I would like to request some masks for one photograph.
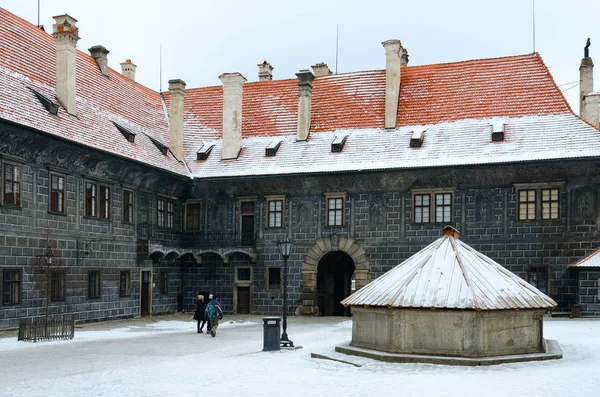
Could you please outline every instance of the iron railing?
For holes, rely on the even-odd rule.
[[[34,342],[43,341],[69,339],[73,339],[74,335],[74,316],[71,314],[59,314],[61,315],[43,316],[24,318],[20,319],[18,338],[19,341],[30,341]]]

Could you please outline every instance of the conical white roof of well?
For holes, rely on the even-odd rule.
[[[502,309],[527,309],[552,308],[557,306],[556,302],[533,286],[481,253],[459,240],[456,232],[445,235],[394,268],[351,295],[341,302],[344,306],[380,306],[396,308],[431,308],[495,310]]]

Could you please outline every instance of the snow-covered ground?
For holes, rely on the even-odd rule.
[[[149,325],[140,324],[100,331],[76,330],[75,340],[39,343],[16,342],[16,338],[0,338],[0,396],[45,396],[198,396],[202,397],[233,396],[385,396],[598,396],[600,392],[600,320],[579,320],[545,321],[545,338],[559,340],[565,359],[542,362],[533,362],[483,367],[460,367],[419,364],[393,364],[361,359],[362,367],[311,358],[310,353],[332,353],[335,345],[351,340],[351,320],[340,318],[290,318],[288,328],[289,338],[304,349],[262,352],[263,330],[261,318],[257,316],[223,323],[216,338],[196,333],[194,321],[159,321]]]

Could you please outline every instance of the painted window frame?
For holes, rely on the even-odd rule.
[[[110,185],[87,179],[84,182],[84,203],[85,207],[84,212],[85,217],[103,220],[110,220],[111,218],[112,204],[111,206],[112,198],[112,190]],[[88,190],[91,187],[96,194],[91,194]]]
[[[325,196],[325,222],[326,227],[337,228],[346,226],[346,222],[347,192],[337,192],[335,193],[326,193]],[[335,203],[333,209],[331,206],[332,201]],[[338,203],[341,203],[341,208],[338,208]],[[334,216],[334,220],[332,223],[332,214]],[[338,214],[339,216],[339,223],[338,220]]]
[[[561,209],[562,195],[564,191],[564,182],[543,182],[541,183],[532,183],[514,184],[516,208],[516,218],[518,222],[532,222],[537,221],[556,222],[560,222],[562,214]],[[535,191],[535,201],[527,201],[527,204],[534,207],[533,217],[521,218],[521,210],[523,202],[521,200],[521,191]],[[545,200],[544,195],[545,191],[549,193],[549,199]],[[556,191],[556,198],[552,199],[552,191]],[[552,217],[552,210],[554,206],[556,216]],[[548,217],[546,217],[546,209],[548,209]]]
[[[23,168],[23,164],[14,161],[2,160],[2,205],[9,207],[21,208],[22,194]],[[16,179],[7,180],[7,168],[12,166],[13,172],[12,178],[15,178],[14,170],[17,170]],[[10,183],[12,185],[11,200],[7,200],[8,196],[7,190]]]
[[[265,275],[266,279],[265,284],[266,282],[266,291],[273,292],[280,292],[282,288],[283,282],[283,270],[281,266],[269,266]],[[279,272],[279,281],[276,288],[271,288],[275,285],[271,283],[271,272],[276,270],[280,271]]]
[[[190,200],[185,203],[185,232],[202,232],[204,228],[203,227],[204,204],[202,200]],[[190,211],[192,207],[197,207],[199,211]],[[197,228],[194,227],[197,222]]]
[[[66,270],[62,269],[50,269],[48,276],[50,278],[49,282],[50,288],[50,302],[64,302],[66,299],[66,286],[67,282],[66,277]]]
[[[161,228],[170,229],[174,229],[174,212],[175,202],[169,198],[163,197],[157,197],[156,204],[156,223],[157,227]]]
[[[546,188],[540,188],[541,212],[541,220],[560,220],[560,189],[556,187],[550,187]],[[556,199],[553,198],[553,193],[556,192]],[[549,194],[548,195],[547,200],[545,197],[545,193]],[[553,214],[553,210],[555,210],[555,217]]]
[[[517,216],[519,221],[531,221],[537,219],[537,204],[538,192],[535,188],[533,189],[519,189],[517,197],[518,203],[518,212]]]
[[[120,270],[119,273],[119,297],[130,297],[131,295],[131,271],[129,270]]]
[[[135,192],[131,189],[123,188],[122,212],[122,222],[126,223],[131,224],[135,223]],[[129,200],[125,198],[129,196]]]
[[[54,172],[49,172],[49,187],[48,212],[56,214],[66,214],[65,201],[66,195],[67,179],[66,175]],[[58,179],[57,184],[57,189],[54,188],[54,182],[55,178]],[[60,189],[60,184],[59,182],[62,178],[62,189]]]
[[[23,279],[22,274],[22,269],[12,268],[2,269],[2,306],[15,306],[21,304],[22,286]],[[7,280],[7,273],[16,274],[16,279]],[[7,300],[6,298],[10,298]]]
[[[412,201],[411,205],[412,221],[412,225],[450,224],[454,222],[455,200],[455,188],[436,188],[434,189],[414,189],[410,191]],[[427,212],[427,219],[424,219],[423,213]],[[442,216],[440,219],[439,212],[442,208]],[[422,202],[427,198],[428,203]],[[441,196],[442,202],[438,202]],[[418,220],[418,214],[421,214]]]
[[[88,299],[100,299],[102,296],[102,285],[101,274],[100,270],[88,270],[88,280],[87,295]]]
[[[265,216],[266,214],[265,225],[267,229],[279,229],[285,227],[285,222],[286,196],[282,195],[275,196],[265,196],[266,207]],[[280,203],[280,209],[275,208],[273,209],[271,208],[271,204],[277,205],[277,203]],[[277,215],[279,215],[279,219],[277,219]]]

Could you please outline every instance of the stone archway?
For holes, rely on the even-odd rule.
[[[356,291],[366,285],[369,281],[370,264],[366,258],[364,250],[358,246],[353,239],[335,235],[330,237],[318,240],[314,246],[307,251],[302,268],[301,299],[300,313],[307,315],[319,315],[319,312],[316,300],[317,286],[317,272],[319,263],[325,255],[331,252],[340,251],[348,255],[354,263],[355,269],[355,285]]]

